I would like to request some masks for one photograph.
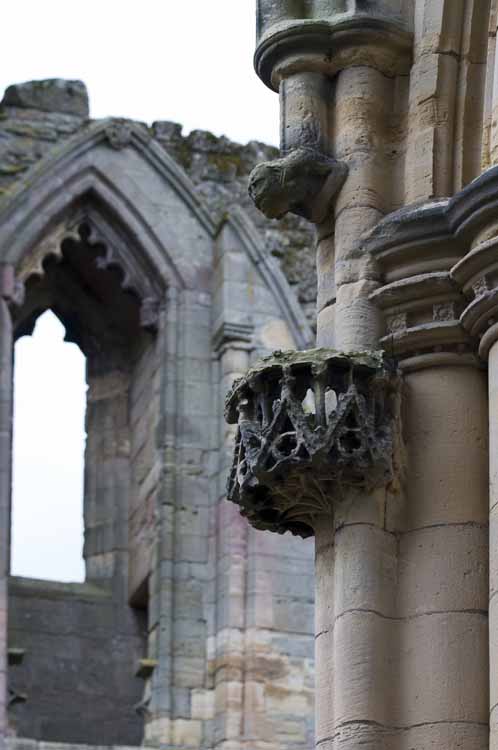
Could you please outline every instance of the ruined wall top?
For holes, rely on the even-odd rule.
[[[254,207],[247,194],[248,174],[259,161],[275,158],[277,151],[274,147],[253,141],[245,145],[234,143],[224,136],[218,137],[207,131],[195,130],[184,136],[181,124],[168,121],[156,121],[150,126],[138,123],[148,137],[159,143],[190,177],[202,201],[206,204],[215,223],[221,222],[231,207],[240,206],[249,214],[264,239],[268,253],[278,258],[286,278],[293,287],[310,321],[314,320],[316,299],[316,274],[313,253],[308,251],[315,241],[307,223],[294,215],[277,224],[266,220]],[[25,180],[37,165],[57,157],[61,147],[73,137],[91,128],[96,122],[89,118],[88,93],[82,81],[51,79],[17,84],[8,87],[0,104],[0,212],[21,179]],[[111,131],[114,124],[114,148],[119,146],[118,132],[124,133],[131,120],[109,120]]]

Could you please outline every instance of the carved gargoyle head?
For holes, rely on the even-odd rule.
[[[298,148],[283,157],[270,162],[263,162],[255,167],[249,177],[249,195],[259,210],[267,217],[280,219],[288,212],[294,213],[315,222],[323,220],[331,200],[343,184],[348,170],[345,164],[312,149]]]
[[[289,200],[288,189],[284,190],[282,188],[285,176],[285,171],[279,158],[273,162],[265,162],[258,165],[254,168],[250,175],[248,188],[250,196],[258,209],[268,218],[273,218],[280,219],[292,208]]]

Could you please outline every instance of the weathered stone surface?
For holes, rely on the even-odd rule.
[[[281,218],[288,212],[295,213],[318,224],[325,219],[331,201],[342,185],[347,176],[347,167],[343,164],[310,149],[297,148],[288,155],[270,162],[261,163],[252,171],[249,181],[249,193],[255,204],[268,218]]]
[[[265,219],[254,207],[247,194],[248,176],[258,162],[273,158],[278,154],[275,148],[254,141],[244,145],[234,143],[224,136],[217,137],[207,131],[193,131],[188,135],[182,135],[182,126],[174,122],[156,121],[147,131],[187,173],[195,184],[198,195],[208,206],[214,222],[221,222],[231,206],[243,206],[260,231],[268,254],[276,259],[289,282],[294,288],[311,324],[314,324],[316,297],[316,277],[313,233],[303,220],[290,215],[279,228]],[[20,180],[34,167],[78,133],[84,134],[92,124],[87,120],[88,110],[69,112],[69,106],[73,100],[67,90],[75,83],[74,102],[79,101],[77,82],[55,80],[10,86],[13,93],[5,96],[0,109],[0,208]],[[124,148],[129,140],[133,122],[121,119],[109,121],[108,142]],[[66,108],[49,110],[52,93],[63,101],[65,95],[68,100]],[[31,100],[27,95],[33,90],[46,97],[47,108],[36,105],[33,93]],[[15,103],[16,91],[25,92],[26,106]]]
[[[83,82],[77,80],[71,81],[63,79],[50,79],[41,81],[33,81],[9,86],[6,90],[0,106],[39,110],[46,112],[76,115],[80,117],[88,117],[89,111],[88,93]]]
[[[11,695],[10,728],[32,748],[46,742],[198,748],[242,744],[246,727],[257,746],[268,744],[296,750],[308,747],[312,728],[312,546],[296,550],[292,538],[258,540],[235,506],[226,502],[224,485],[230,450],[221,411],[225,389],[246,369],[252,356],[262,356],[275,346],[308,346],[313,337],[302,307],[312,316],[316,294],[310,230],[294,216],[283,233],[256,212],[247,194],[247,177],[260,155],[270,159],[273,149],[257,143],[241,146],[199,130],[185,137],[175,123],[143,124],[117,118],[94,123],[75,113],[46,111],[25,93],[26,108],[8,94],[0,113],[0,299],[1,304],[0,435],[0,547],[4,554],[0,578],[0,734],[5,736],[7,695]],[[84,507],[86,583],[77,585],[12,582],[10,600],[7,595],[13,338],[30,334],[40,312],[51,307],[66,326],[66,338],[80,347],[87,357],[87,397]],[[9,603],[10,648],[25,651],[25,660],[7,670],[6,626]],[[290,578],[281,560],[289,561],[296,573]],[[267,707],[272,719],[260,721]]]
[[[497,3],[424,0],[419,2],[259,0],[255,68],[262,81],[280,95],[281,154],[284,164],[294,150],[309,147],[345,163],[349,174],[319,225],[317,341],[350,352],[383,349],[403,370],[403,447],[397,457],[398,482],[371,490],[345,486],[332,514],[315,516],[316,568],[317,746],[329,750],[363,747],[391,750],[465,747],[498,749],[497,704],[496,510],[496,411],[498,299],[496,195],[497,125]],[[281,437],[293,436],[292,448],[285,457],[272,451],[280,436],[268,433],[254,409],[273,389],[277,416],[291,386],[288,376],[276,387],[269,369],[262,380],[242,381],[238,454],[242,471],[231,479],[257,524],[266,509],[301,513],[300,498],[313,497],[323,467],[313,466],[298,489],[285,490],[299,463],[304,470],[309,454],[291,454],[301,435],[291,418]],[[260,191],[259,207],[277,215],[301,197],[298,184],[286,190],[287,174],[282,174],[272,203]],[[281,464],[280,485],[271,475],[276,458]],[[278,515],[267,528],[279,531]],[[301,402],[296,407],[305,433]],[[329,471],[333,471],[335,456],[329,456]]]
[[[312,534],[314,518],[332,514],[334,502],[340,502],[344,486],[362,488],[367,492],[378,485],[385,486],[393,479],[393,458],[398,385],[395,372],[390,372],[378,353],[362,353],[347,355],[332,350],[317,349],[303,352],[278,352],[252,367],[243,378],[235,382],[226,402],[226,418],[229,423],[238,422],[234,461],[228,484],[228,498],[241,506],[243,512],[255,527],[283,533],[288,530],[305,537]]]

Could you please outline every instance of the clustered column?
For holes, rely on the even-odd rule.
[[[230,396],[228,418],[239,426],[229,494],[256,528],[316,536],[316,744],[329,750],[358,748],[484,748],[488,741],[488,489],[487,484],[488,420],[486,375],[475,347],[475,334],[465,320],[465,283],[458,279],[458,261],[468,250],[452,236],[446,215],[435,225],[438,208],[390,215],[402,198],[391,193],[401,164],[395,155],[404,148],[396,129],[396,76],[410,71],[411,38],[403,29],[399,4],[377,2],[348,4],[348,14],[331,1],[320,12],[284,1],[260,3],[260,36],[255,58],[258,75],[281,95],[282,158],[254,169],[249,190],[259,208],[274,218],[290,210],[315,222],[318,236],[318,345],[338,347],[343,353],[282,353],[275,360],[253,368]],[[364,381],[358,352],[368,350],[373,358]],[[419,239],[403,235],[400,224],[414,225],[423,224]],[[375,362],[375,350],[384,350],[384,360]],[[349,367],[349,387],[340,379]],[[438,242],[427,242],[431,226]],[[498,702],[492,682],[491,708]],[[370,417],[366,404],[378,404]],[[381,453],[385,469],[378,471]]]
[[[489,700],[490,750],[496,750],[498,746],[498,614],[498,424],[496,416],[498,412],[498,276],[496,268],[496,260],[498,249],[498,234],[496,224],[491,223],[476,234],[468,253],[455,266],[452,271],[452,276],[463,290],[468,303],[461,316],[462,323],[471,335],[479,341],[479,354],[482,360],[488,363],[489,434],[489,668],[490,690]]]
[[[11,485],[12,463],[11,459],[12,441],[13,379],[13,325],[9,305],[19,303],[24,288],[16,280],[13,267],[3,263],[0,267],[0,440],[1,444],[0,487],[0,526],[2,537],[0,544],[0,744],[5,741],[8,722],[7,716],[8,700],[7,669],[8,650],[7,635],[8,591],[8,578],[10,567],[10,531]]]

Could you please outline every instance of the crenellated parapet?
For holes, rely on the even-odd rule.
[[[389,484],[393,478],[396,423],[398,412],[399,376],[379,352],[347,354],[328,349],[314,349],[301,352],[276,352],[250,369],[244,377],[236,381],[227,398],[226,418],[229,423],[238,423],[233,465],[228,483],[228,498],[241,506],[242,512],[256,528],[283,533],[288,530],[302,537],[312,536],[314,517],[333,514],[334,503],[339,502],[346,489],[351,487],[368,491]]]

